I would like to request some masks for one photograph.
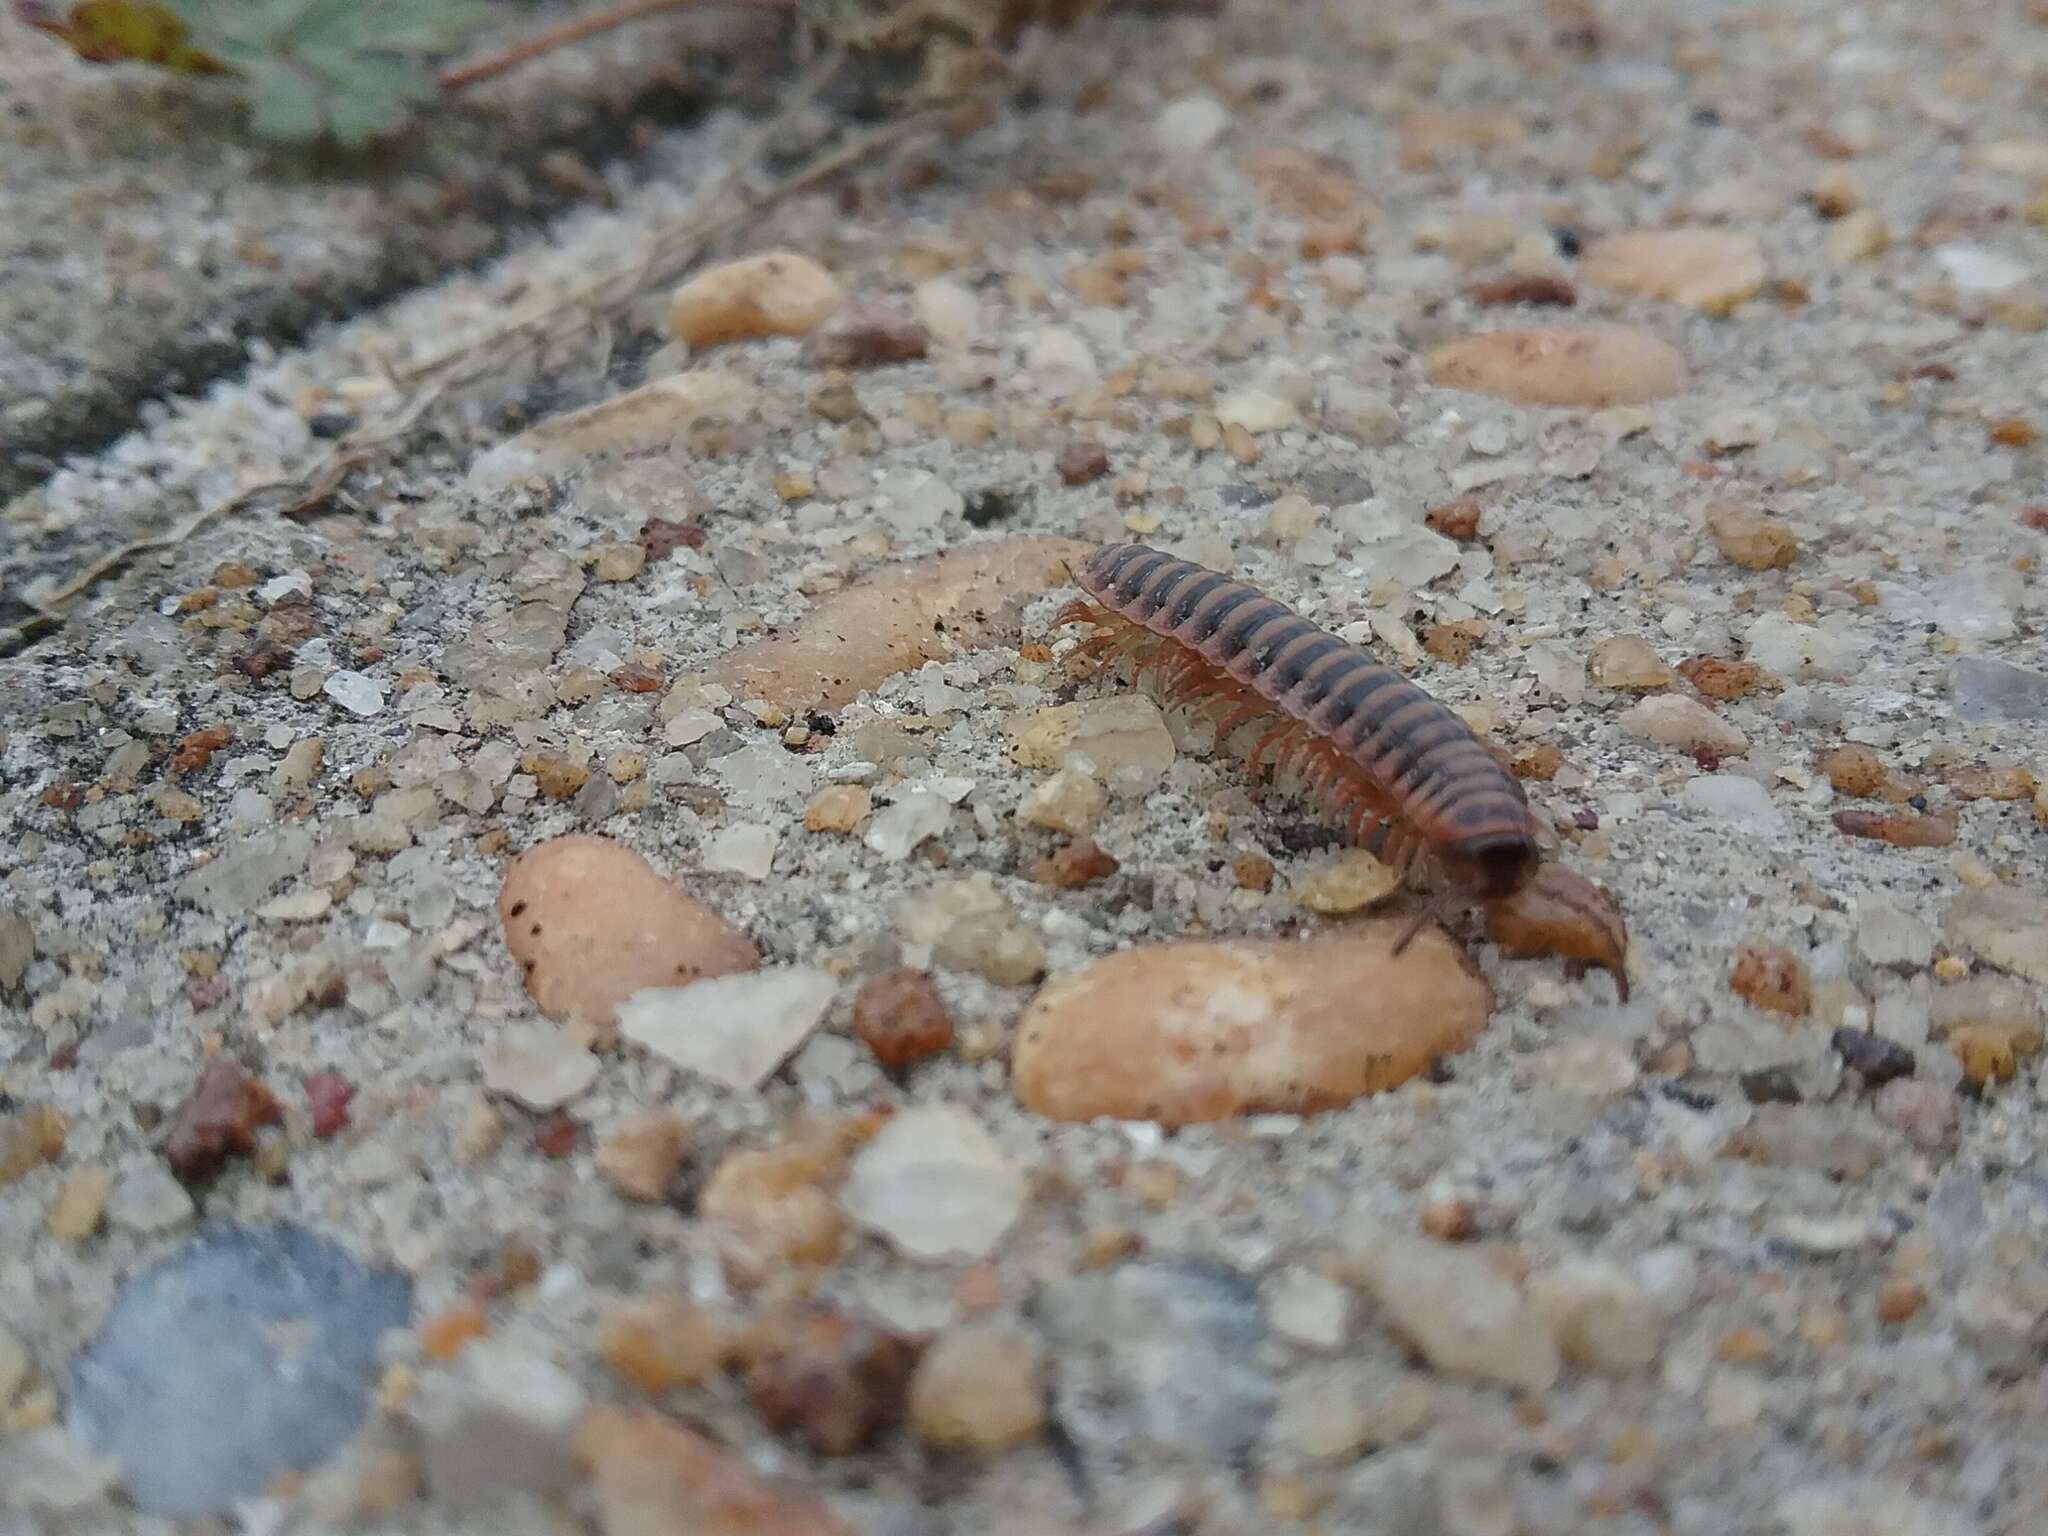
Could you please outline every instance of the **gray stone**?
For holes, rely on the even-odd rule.
[[[192,904],[220,916],[244,915],[283,881],[302,872],[311,857],[315,834],[309,826],[295,824],[227,844],[213,860],[185,876],[177,885],[177,895]]]
[[[1921,968],[1931,963],[1936,935],[1931,928],[1916,917],[1879,898],[1858,903],[1856,942],[1858,951],[1873,965]]]
[[[1132,1443],[1173,1454],[1218,1458],[1238,1457],[1255,1442],[1274,1404],[1278,1389],[1260,1354],[1267,1335],[1257,1288],[1246,1276],[1204,1259],[1155,1259],[1126,1264],[1110,1272],[1085,1274],[1054,1287],[1044,1301],[1042,1320],[1056,1343],[1073,1352],[1061,1358],[1054,1406],[1057,1419],[1077,1442],[1105,1454],[1120,1453]]]
[[[2048,719],[2048,673],[1982,656],[1965,656],[1951,664],[1947,682],[1958,715],[1968,721]]]
[[[35,954],[36,943],[34,931],[27,917],[15,910],[0,908],[0,990],[10,990],[19,984]]]
[[[909,1257],[931,1260],[982,1258],[992,1252],[1020,1215],[1028,1193],[1026,1178],[969,1111],[953,1103],[914,1106],[896,1114],[855,1157],[839,1200],[850,1219],[881,1236]]]
[[[1962,890],[1954,897],[1944,918],[1943,931],[1950,942],[1966,948],[1988,963],[2048,986],[2048,898],[2021,888],[1989,886]]]
[[[197,1212],[190,1194],[158,1159],[150,1157],[139,1160],[120,1176],[105,1211],[111,1226],[146,1235],[162,1232],[191,1220]]]
[[[618,1009],[620,1031],[627,1038],[680,1067],[737,1092],[757,1090],[819,1025],[837,987],[830,973],[814,967],[782,966],[700,980],[684,987],[643,989],[625,1000]]]
[[[107,1497],[120,1470],[113,1457],[94,1454],[63,1428],[53,1426],[0,1439],[0,1507],[62,1518],[79,1515]],[[65,1531],[89,1529],[79,1524],[66,1523],[57,1528]]]
[[[66,1425],[80,1443],[116,1458],[130,1499],[147,1514],[183,1519],[221,1510],[235,1500],[262,1493],[280,1473],[314,1467],[356,1431],[379,1370],[378,1347],[382,1335],[411,1321],[411,1282],[401,1272],[366,1267],[338,1245],[303,1228],[283,1224],[267,1228],[222,1227],[205,1232],[127,1283],[99,1335],[69,1368]]]
[[[526,1025],[510,1028],[484,1064],[484,1085],[494,1093],[506,1094],[535,1111],[551,1111],[582,1093],[598,1075],[599,1062],[593,1053],[557,1029],[542,1025]]]
[[[1549,1322],[1476,1252],[1414,1236],[1369,1218],[1359,1218],[1346,1235],[1346,1255],[1361,1282],[1373,1293],[1389,1325],[1439,1370],[1534,1392],[1548,1391],[1561,1371],[1558,1347]]]
[[[412,1414],[420,1429],[427,1486],[434,1501],[450,1509],[473,1510],[491,1507],[516,1494],[546,1494],[567,1486],[576,1475],[572,1436],[585,1407],[585,1392],[573,1376],[548,1360],[495,1340],[470,1343],[453,1373],[425,1385]]]

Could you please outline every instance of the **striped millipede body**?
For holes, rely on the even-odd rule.
[[[1486,906],[1493,938],[1511,955],[1550,953],[1611,970],[1624,998],[1626,933],[1609,894],[1563,866],[1542,862],[1534,817],[1520,785],[1460,718],[1410,680],[1243,582],[1143,545],[1121,544],[1100,548],[1074,575],[1087,597],[1067,606],[1054,621],[1096,626],[1082,648],[1113,666],[1129,664],[1133,683],[1149,687],[1167,704],[1197,704],[1214,714],[1218,744],[1255,732],[1247,766],[1294,782],[1357,842],[1367,843],[1404,874],[1419,866],[1434,870],[1451,889]]]

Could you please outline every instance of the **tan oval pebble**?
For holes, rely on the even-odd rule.
[[[793,629],[743,646],[711,668],[710,678],[743,700],[766,701],[792,713],[807,709],[837,709],[896,673],[1014,637],[1022,606],[1047,589],[1062,584],[1094,548],[1080,541],[1052,536],[1024,536],[970,546],[892,566],[819,602]]]
[[[1466,337],[1435,348],[1424,359],[1428,378],[1440,386],[1495,396],[1525,405],[1573,408],[1600,408],[1646,402],[1676,394],[1687,385],[1685,361],[1670,344],[1639,328],[1609,325],[1582,327],[1535,327],[1504,330]]]
[[[731,341],[773,336],[806,334],[841,307],[845,298],[843,287],[831,273],[809,257],[790,251],[770,251],[720,264],[690,278],[673,292],[669,327],[676,338],[693,346],[708,346]]]
[[[1715,315],[1725,314],[1760,290],[1768,274],[1761,246],[1754,234],[1733,230],[1694,227],[1627,232],[1600,240],[1585,251],[1580,268],[1587,280],[1611,290],[1683,303]]]
[[[511,441],[506,447],[558,451],[586,459],[617,457],[668,447],[708,418],[740,422],[752,412],[757,397],[753,384],[744,377],[724,370],[700,369],[669,374],[597,403],[545,419]]]
[[[509,950],[524,972],[528,991],[546,1015],[612,1023],[619,1003],[642,988],[679,986],[706,977],[753,969],[760,961],[754,943],[712,909],[679,890],[634,851],[605,837],[577,834],[549,840],[522,854],[507,871],[498,904]]]
[[[1425,928],[1398,957],[1392,951],[1409,921],[1395,918],[1366,921],[1337,937],[1302,943],[1274,940],[1160,943],[1104,957],[1044,986],[1021,1020],[1012,1060],[1015,1091],[1025,1107],[1059,1120],[1141,1119],[1176,1127],[1258,1112],[1306,1112],[1331,1108],[1399,1084],[1474,1041],[1491,1011],[1491,991],[1441,929]]]

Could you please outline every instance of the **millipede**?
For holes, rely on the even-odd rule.
[[[1542,856],[1536,821],[1521,785],[1466,722],[1411,680],[1247,583],[1142,544],[1115,544],[1096,550],[1073,576],[1084,594],[1055,615],[1053,626],[1090,625],[1078,651],[1152,694],[1163,705],[1192,707],[1210,715],[1218,747],[1250,737],[1245,766],[1252,776],[1291,786],[1337,824],[1353,842],[1368,846],[1412,883],[1427,883],[1485,907],[1489,934],[1504,953],[1517,958],[1548,954],[1611,972],[1622,1000],[1627,1000],[1626,933],[1618,906],[1605,889]],[[1438,912],[1432,901],[1402,937],[1397,952]]]

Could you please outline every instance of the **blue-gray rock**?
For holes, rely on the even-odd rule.
[[[283,1224],[265,1228],[218,1227],[207,1230],[125,1285],[98,1337],[72,1362],[67,1380],[66,1426],[78,1441],[117,1460],[129,1495],[143,1513],[183,1520],[212,1512],[266,1489],[280,1472],[318,1465],[359,1427],[378,1372],[377,1345],[386,1330],[408,1326],[412,1311],[411,1281],[401,1273],[365,1266],[338,1245],[302,1228]]]
[[[1206,1259],[1164,1259],[1126,1264],[1114,1270],[1083,1275],[1054,1288],[1043,1302],[1042,1320],[1055,1341],[1071,1352],[1061,1362],[1053,1407],[1062,1426],[1076,1443],[1092,1451],[1111,1452],[1138,1443],[1179,1456],[1238,1458],[1255,1442],[1272,1410],[1278,1388],[1262,1354],[1268,1333],[1258,1288],[1251,1278]]]
[[[1949,669],[1948,684],[1958,716],[1968,721],[2048,719],[2048,673],[1981,656],[1965,656],[1955,661]]]

